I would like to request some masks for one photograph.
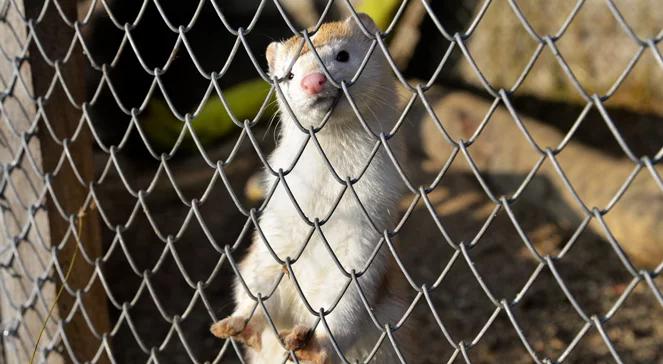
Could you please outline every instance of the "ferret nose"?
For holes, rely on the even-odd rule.
[[[307,75],[301,79],[301,85],[302,88],[307,94],[312,95],[316,95],[322,91],[327,80],[326,76],[320,72],[316,72]]]

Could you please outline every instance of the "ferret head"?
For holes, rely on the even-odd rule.
[[[297,55],[303,39],[297,35],[283,42],[273,42],[268,47],[266,53],[271,76],[282,80],[279,85],[283,93],[283,97],[278,97],[283,115],[287,114],[284,110],[284,101],[289,105],[297,119],[305,127],[321,125],[325,115],[333,105],[335,98],[340,97],[333,111],[331,122],[337,124],[354,121],[358,125],[357,118],[341,89],[333,85],[327,78],[320,63],[306,43]],[[336,82],[348,81],[353,78],[368,53],[372,40],[365,35],[353,16],[343,21],[323,24],[311,39],[316,51],[325,67]],[[384,103],[389,103],[393,92],[393,79],[387,63],[378,48],[370,57],[368,62],[357,80],[349,89],[354,101],[365,120],[370,123],[371,115],[375,115],[380,108],[384,109]],[[359,18],[367,29],[373,34],[379,29],[367,14],[359,14]],[[294,59],[296,59],[292,69],[287,70]]]

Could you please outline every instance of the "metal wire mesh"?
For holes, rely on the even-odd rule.
[[[77,303],[48,326],[36,359],[45,363],[58,354],[77,364],[76,345],[64,328],[81,313],[98,345],[90,362],[114,360],[118,349],[110,343],[123,324],[132,327],[131,334],[151,362],[170,362],[159,354],[170,341],[179,341],[186,351],[190,362],[221,361],[230,356],[243,357],[239,344],[227,339],[214,359],[199,357],[180,325],[193,314],[193,306],[203,303],[212,322],[219,319],[206,291],[221,277],[217,268],[206,279],[194,280],[179,261],[178,251],[174,247],[190,224],[199,224],[218,256],[218,268],[230,266],[238,274],[236,250],[257,225],[257,218],[266,204],[250,209],[244,206],[225,173],[241,143],[249,140],[265,169],[281,182],[288,172],[271,168],[254,132],[270,97],[280,92],[279,83],[263,70],[247,39],[269,3],[275,5],[288,28],[312,47],[310,36],[315,30],[300,30],[289,19],[279,0],[262,0],[251,23],[238,27],[231,25],[217,0],[200,0],[189,23],[179,25],[170,21],[159,0],[143,0],[139,14],[127,23],[117,18],[105,0],[93,0],[88,13],[77,20],[62,12],[59,0],[45,1],[36,16],[29,18],[16,0],[0,1],[0,32],[20,34],[8,17],[16,18],[27,33],[18,38],[17,53],[0,44],[0,60],[10,71],[0,74],[3,138],[2,181],[0,192],[3,214],[3,230],[0,265],[2,295],[8,304],[2,313],[3,347],[7,361],[18,363],[28,358],[37,340],[24,336],[27,316],[36,315],[43,321],[45,310],[53,301],[53,284],[64,281],[66,266],[59,255],[67,244],[77,244],[87,265],[95,272],[90,282],[100,282],[111,306],[122,313],[107,331],[99,331],[87,317],[84,297],[93,283],[74,289],[66,283],[64,293]],[[541,363],[565,362],[585,335],[594,330],[599,333],[615,362],[623,362],[604,326],[623,305],[636,286],[645,285],[662,306],[663,297],[654,280],[663,272],[663,263],[651,271],[638,268],[623,251],[604,219],[638,175],[649,175],[663,192],[663,181],[654,166],[663,160],[663,148],[654,155],[636,155],[625,141],[604,105],[622,84],[645,52],[651,52],[663,72],[663,57],[657,46],[663,39],[663,31],[651,39],[640,39],[611,0],[604,4],[637,48],[633,57],[606,95],[589,94],[570,68],[556,45],[586,2],[580,0],[555,35],[538,35],[514,0],[507,2],[527,33],[538,45],[518,79],[510,89],[495,89],[484,76],[466,45],[492,2],[486,0],[465,32],[452,34],[442,24],[428,2],[421,1],[440,34],[450,42],[447,55],[458,49],[473,69],[485,91],[495,100],[481,125],[469,140],[454,140],[434,112],[427,95],[450,58],[445,56],[428,82],[414,84],[405,78],[391,57],[385,40],[392,32],[410,0],[402,3],[387,30],[373,35],[363,28],[365,35],[373,39],[372,50],[384,54],[398,80],[410,95],[399,121],[389,133],[376,133],[357,115],[378,148],[390,149],[389,140],[404,127],[405,115],[415,102],[421,102],[453,151],[432,185],[414,186],[394,155],[389,155],[410,193],[416,196],[393,230],[381,232],[383,238],[377,245],[388,247],[415,295],[409,309],[399,322],[381,323],[374,318],[376,329],[382,333],[376,345],[392,345],[398,351],[397,332],[419,302],[426,302],[440,331],[439,344],[454,347],[449,362],[459,359],[469,363],[469,355],[499,315],[505,313],[533,362]],[[543,52],[551,52],[585,103],[585,110],[596,109],[634,168],[605,208],[586,205],[556,159],[585,118],[578,118],[568,136],[556,147],[542,146],[535,141],[512,104],[512,95],[523,83]],[[273,87],[255,120],[240,120],[227,110],[241,131],[227,159],[217,159],[209,155],[192,126],[204,103],[215,93],[227,105],[220,83],[240,50],[247,52],[256,73]],[[526,234],[511,208],[545,161],[549,161],[584,213],[582,224],[556,256],[541,255]],[[556,268],[591,221],[597,221],[605,231],[605,238],[631,277],[626,289],[607,312],[598,315],[584,310]],[[513,195],[500,197],[490,189],[470,153],[498,105],[504,105],[539,159]],[[513,310],[542,272],[548,270],[584,323],[558,358],[546,358],[534,349]],[[520,238],[539,264],[515,297],[499,297],[492,292],[470,255],[500,211],[507,213]],[[191,200],[179,188],[170,166],[187,132],[191,134],[197,150],[213,174],[210,186],[220,181],[246,222],[234,244],[223,245],[214,239],[199,208],[209,196],[209,190]],[[464,159],[494,207],[483,227],[471,241],[455,241],[444,233],[444,225],[431,206],[428,195],[437,188],[453,161]],[[82,207],[97,206],[103,226],[118,237],[101,256],[88,255],[85,241],[78,236],[76,216],[62,209],[51,211],[49,217],[65,220],[70,228],[60,244],[47,244],[37,222],[45,216],[46,200],[66,198],[55,194],[51,181],[68,164],[76,174],[76,181],[88,191]],[[108,75],[117,62],[98,63],[81,33],[98,2],[102,3],[105,14],[125,37],[114,54],[131,51],[153,81],[143,103],[131,108],[123,103]],[[457,342],[442,321],[430,295],[439,290],[450,267],[465,262],[495,309],[478,333],[471,340]],[[125,147],[130,133],[139,136],[158,167],[154,180],[164,173],[189,213],[175,236],[162,233],[145,200],[155,191],[155,182],[140,190],[128,184],[116,155]],[[425,201],[432,219],[440,228],[440,238],[455,250],[434,285],[422,285],[410,276],[393,242],[413,211],[412,206]],[[120,109],[131,121],[120,142],[111,146],[103,141],[87,109],[97,101],[98,92],[90,100],[79,101],[69,92],[59,68],[75,53],[81,51],[89,65],[102,76],[95,89],[107,88]],[[191,48],[189,35],[205,6],[211,6],[227,32],[237,40],[220,71],[206,71]],[[68,103],[80,112],[75,128],[64,137],[52,132],[44,134],[60,147],[56,169],[44,171],[31,147],[41,129],[53,130],[45,107],[55,87],[63,88]],[[163,80],[179,50],[185,50],[208,85],[200,106],[192,113],[182,114],[174,106]],[[181,136],[169,152],[158,154],[143,131],[140,120],[149,99],[160,91],[174,116],[182,122]],[[148,4],[154,4],[166,26],[177,38],[169,57],[160,67],[151,67],[133,41]],[[143,271],[133,263],[122,234],[133,225],[138,211],[146,215],[157,238],[163,242],[161,257],[152,269]],[[191,301],[185,309],[174,314],[160,308],[160,301],[151,287],[151,277],[161,269],[163,260],[172,258],[190,289]],[[159,344],[149,346],[132,326],[132,308],[141,294],[148,294],[171,329]],[[117,227],[104,215],[104,205],[97,192],[109,170],[118,173],[126,190],[135,200],[128,219]],[[90,129],[95,146],[106,155],[102,175],[90,184],[76,172],[77,165],[68,146],[77,141],[81,129]],[[143,281],[133,300],[117,301],[108,284],[114,273],[103,268],[111,252],[119,249],[126,255],[128,269]],[[36,30],[48,9],[57,11],[62,21],[58,26],[74,30],[72,39],[59,47],[68,50],[62,59],[50,59]],[[30,62],[29,48],[38,51],[54,73],[35,77],[51,77],[46,93],[27,97],[29,105],[23,105],[16,95],[29,87],[24,65]],[[12,118],[6,110],[15,107],[36,109],[37,117]],[[322,326],[329,312],[309,306],[301,289],[298,294]],[[324,153],[315,139],[319,130],[298,126],[309,142]],[[351,88],[354,80],[333,82],[352,103]],[[348,272],[337,262],[346,279],[346,286],[355,285],[361,272]],[[356,181],[340,176],[328,165],[339,185],[351,189]],[[320,233],[323,222],[299,212],[305,222]],[[22,198],[16,184],[32,182],[29,195]],[[274,258],[286,267],[295,281],[306,278],[292,275],[291,260]],[[251,294],[259,310],[265,298]],[[22,295],[10,289],[22,281]],[[417,362],[417,358],[400,358],[404,362]],[[357,16],[349,1],[343,1],[351,10]],[[264,197],[269,200],[273,190]]]

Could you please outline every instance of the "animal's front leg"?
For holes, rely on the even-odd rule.
[[[255,317],[250,320],[240,314],[234,314],[215,323],[211,326],[210,331],[217,337],[226,339],[232,337],[240,341],[256,350],[259,350],[261,345],[261,335],[264,328],[264,323],[262,317]]]
[[[332,344],[332,339],[338,346],[342,353],[347,353],[355,344],[361,332],[363,306],[355,290],[351,285],[345,292],[343,297],[330,313],[325,316],[326,326],[320,321],[312,332],[314,326],[318,318],[306,311],[306,317],[300,316],[299,323],[289,330],[280,331],[280,337],[287,350],[292,350],[299,361],[315,364],[343,363]],[[335,302],[338,291],[330,290],[323,293],[329,296],[324,298],[324,302]],[[325,326],[329,328],[328,332]]]
[[[237,306],[233,314],[215,323],[211,326],[210,331],[217,337],[226,339],[232,337],[239,341],[256,350],[260,350],[262,333],[265,328],[266,324],[265,318],[259,308],[255,309],[256,303],[250,295],[240,289],[244,287],[236,287],[236,296]]]
[[[298,360],[309,362],[313,364],[331,364],[328,349],[329,351],[329,346],[326,340],[314,334],[311,329],[301,325],[297,325],[290,330],[281,331],[279,334],[287,350],[290,350],[294,352]]]
[[[262,333],[266,326],[266,320],[263,313],[255,300],[238,280],[235,284],[235,292],[236,308],[232,315],[213,324],[209,330],[218,338],[228,338],[232,337],[242,342],[256,350],[260,350]],[[260,294],[264,297],[268,296],[281,273],[279,265],[275,263],[271,257],[267,256],[260,250],[254,244],[246,258],[240,265],[240,270],[242,277],[254,297]],[[264,302],[267,307],[275,307],[279,298],[274,294]]]

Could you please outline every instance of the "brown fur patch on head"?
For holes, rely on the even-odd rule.
[[[357,37],[367,39],[352,16],[342,21],[331,22],[322,24],[311,40],[315,48],[321,47],[335,40]],[[290,52],[298,48],[303,40],[301,36],[297,35],[288,39],[281,44]],[[375,32],[378,28],[368,14],[358,13],[359,18],[367,29],[371,32]],[[306,42],[300,52],[300,56],[307,53],[311,50]],[[309,31],[314,30],[309,28]]]
[[[333,22],[322,24],[311,40],[314,46],[317,48],[324,46],[334,40],[344,39],[352,36],[352,29],[343,21],[336,22]],[[298,48],[303,40],[303,37],[296,35],[286,40],[283,44],[288,51],[291,51]],[[310,51],[309,45],[305,43],[299,55],[304,55]]]

